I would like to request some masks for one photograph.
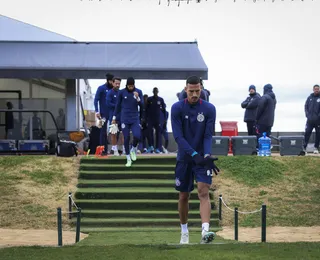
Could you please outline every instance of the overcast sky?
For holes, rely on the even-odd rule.
[[[250,0],[218,0],[216,4],[214,0],[202,1],[199,5],[195,1],[181,2],[180,7],[174,1],[168,6],[165,0],[159,6],[159,0],[58,0],[0,0],[0,13],[7,16],[83,41],[191,41],[197,39],[201,53],[209,69],[209,80],[205,82],[205,87],[211,91],[211,101],[217,108],[217,130],[220,130],[219,121],[239,120],[239,129],[244,131],[243,112],[239,104],[246,98],[249,85],[254,84],[261,93],[264,84],[271,83],[278,100],[274,130],[279,131],[303,131],[305,123],[304,112],[304,103],[314,84],[320,83],[319,63],[320,57],[320,24],[319,20],[320,0],[290,1],[270,0],[254,2]],[[153,87],[158,87],[169,108],[176,100],[176,93],[184,87],[185,81],[137,81],[137,86],[150,95]],[[90,82],[94,90],[105,80],[91,80]]]

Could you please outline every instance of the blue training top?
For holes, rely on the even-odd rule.
[[[112,89],[107,93],[107,105],[109,112],[109,120],[111,123],[112,119],[116,105],[118,96],[120,90],[114,91],[116,90]],[[116,116],[118,121],[122,121],[119,119],[121,118],[120,113]]]
[[[201,99],[194,105],[188,103],[187,99],[176,102],[171,109],[171,120],[173,135],[178,146],[177,161],[192,161],[192,155],[196,152],[202,156],[207,154],[211,155],[212,142],[212,138],[214,131],[216,116],[216,110],[214,105]]]
[[[95,95],[94,102],[95,112],[99,112],[101,115],[107,119],[108,119],[109,114],[107,105],[107,101],[106,96],[107,96],[107,92],[113,88],[113,86],[106,83],[98,87],[97,91]],[[99,106],[98,104],[99,102]]]
[[[121,111],[121,123],[130,124],[140,121],[140,115],[138,107],[140,107],[140,110],[143,111],[143,95],[141,90],[136,88],[131,92],[129,92],[126,88],[119,91],[116,105],[113,116],[117,116]],[[134,96],[133,92],[138,92],[140,100],[139,103],[137,100]],[[115,119],[118,121],[118,118]]]

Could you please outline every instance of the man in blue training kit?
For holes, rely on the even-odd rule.
[[[121,127],[124,138],[124,143],[127,160],[126,166],[129,167],[132,165],[132,161],[136,161],[136,156],[138,143],[140,139],[141,130],[140,123],[140,117],[139,106],[141,111],[143,111],[143,95],[141,90],[135,88],[135,81],[132,77],[128,77],[126,84],[126,88],[119,91],[117,102],[112,120],[112,124],[116,124],[118,115],[121,110]],[[133,149],[129,150],[130,136],[130,129],[133,135],[133,141],[132,148]]]
[[[109,90],[107,94],[107,105],[109,112],[109,113],[108,121],[110,125],[111,123],[117,101],[121,80],[120,78],[113,78],[113,89]],[[119,132],[115,134],[111,134],[111,139],[112,147],[111,154],[116,155],[114,156],[119,156],[119,153],[117,145],[121,130],[121,121],[120,112],[117,116],[117,125]]]
[[[94,105],[97,119],[104,119],[105,121],[100,131],[100,144],[101,146],[105,146],[105,153],[107,153],[107,123],[109,115],[109,113],[107,105],[107,100],[106,95],[107,97],[107,92],[113,88],[113,86],[112,81],[114,76],[110,74],[106,74],[106,83],[98,87],[97,91],[96,92],[94,100]]]
[[[146,106],[146,110],[148,114],[147,119],[148,120],[147,125],[148,123],[149,137],[148,142],[150,146],[149,148],[149,152],[153,152],[154,148],[153,149],[154,141],[154,135],[153,133],[155,128],[155,137],[156,135],[155,142],[155,153],[161,153],[162,147],[162,141],[161,112],[163,117],[164,117],[166,112],[166,105],[164,102],[163,98],[159,97],[158,94],[158,88],[155,87],[153,90],[154,95],[148,98]]]
[[[192,76],[187,79],[185,90],[187,94],[187,99],[176,102],[171,109],[171,119],[173,135],[178,146],[177,161],[175,171],[175,182],[176,188],[179,192],[179,201],[178,205],[181,228],[181,237],[180,244],[189,244],[189,234],[187,224],[188,220],[189,200],[190,193],[194,188],[194,178],[196,179],[198,192],[198,196],[200,200],[200,211],[202,226],[201,243],[210,243],[215,237],[215,233],[209,231],[210,216],[211,212],[211,207],[209,195],[209,189],[212,182],[212,174],[213,170],[216,174],[220,171],[213,162],[218,159],[211,157],[211,148],[216,116],[216,111],[215,106],[201,99],[200,98],[201,85],[200,84],[200,78],[196,76]]]

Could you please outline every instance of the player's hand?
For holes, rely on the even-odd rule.
[[[209,156],[204,159],[205,163],[205,168],[211,170],[212,170],[217,176],[220,171],[220,169],[216,166],[214,162],[218,160],[218,158],[213,157]]]
[[[116,124],[116,120],[112,120],[111,124]]]
[[[97,118],[100,119],[101,119],[101,116],[99,112],[97,112],[96,115]]]
[[[133,92],[134,95],[137,99],[139,96],[138,92],[134,91],[136,92]]]
[[[205,166],[206,164],[204,157],[198,154],[197,154],[192,157],[194,162],[197,164],[195,165]]]

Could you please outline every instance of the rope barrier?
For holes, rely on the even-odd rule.
[[[71,201],[73,206],[75,206],[76,209],[80,209],[79,208],[74,201],[71,193],[69,193],[68,197],[69,197]]]
[[[262,206],[260,209],[248,212],[241,211],[237,210],[236,211],[241,214],[252,214],[257,213],[261,211],[262,211]],[[236,210],[232,209],[229,207],[228,206],[223,199],[222,197],[223,196],[219,197],[225,207],[229,210],[233,212]]]

